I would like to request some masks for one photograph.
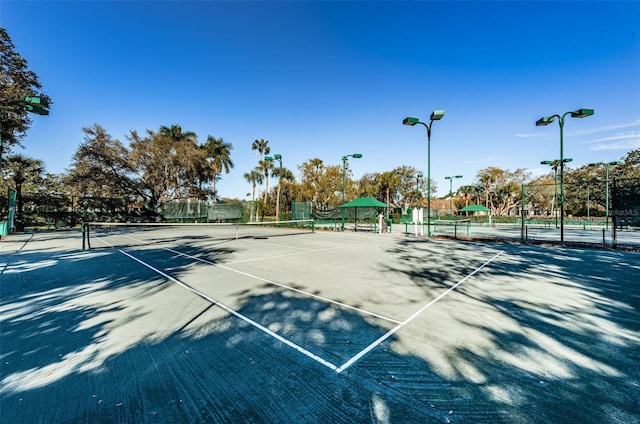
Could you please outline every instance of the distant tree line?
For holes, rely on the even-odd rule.
[[[126,144],[114,138],[99,124],[83,128],[84,139],[73,156],[69,169],[63,174],[45,173],[45,164],[42,160],[14,152],[32,122],[20,101],[26,96],[38,96],[52,105],[52,100],[44,93],[36,74],[27,68],[27,62],[17,52],[5,29],[0,27],[0,195],[0,219],[7,215],[7,194],[9,190],[16,190],[18,215],[23,211],[23,192],[43,197],[57,195],[85,198],[121,199],[153,209],[163,202],[185,199],[236,202],[241,199],[218,199],[217,186],[223,176],[235,166],[232,157],[233,144],[208,134],[202,143],[196,134],[175,124],[143,132],[131,131],[126,137]],[[280,213],[285,217],[290,202],[311,202],[315,209],[325,210],[336,208],[345,200],[363,196],[373,197],[401,210],[416,206],[425,207],[427,203],[427,186],[431,187],[432,208],[436,205],[437,181],[427,183],[420,170],[409,166],[399,166],[389,171],[368,173],[356,181],[348,164],[329,164],[318,158],[311,158],[296,166],[298,175],[274,161],[268,139],[255,139],[249,147],[260,155],[256,166],[243,174],[251,192],[251,216],[257,218]],[[545,175],[533,179],[525,169],[507,170],[496,167],[488,167],[478,171],[472,183],[458,187],[452,195],[452,203],[456,209],[472,204],[481,204],[491,209],[493,215],[502,216],[520,208],[534,208],[552,213],[557,207],[557,167]],[[606,197],[605,185],[592,183],[589,202],[585,202],[580,194],[590,182],[605,179],[605,167],[586,166],[565,169],[567,212],[580,214],[593,203],[593,215],[603,214]],[[610,167],[609,178],[640,178],[640,148],[621,158],[622,164]],[[523,183],[531,187],[523,205],[521,193]],[[277,182],[270,185],[270,178]]]

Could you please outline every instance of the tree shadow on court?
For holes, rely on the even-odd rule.
[[[32,240],[29,236],[24,243],[15,243],[15,252],[8,254],[9,243],[5,242],[5,252],[0,260],[0,340],[1,374],[3,378],[17,373],[29,378],[29,371],[50,367],[52,375],[56,373],[53,369],[66,358],[74,356],[73,365],[80,368],[94,360],[90,347],[104,340],[107,336],[110,327],[142,319],[148,312],[142,309],[129,307],[135,300],[156,295],[171,287],[173,283],[122,254],[116,249],[89,251],[68,248],[69,243],[64,241],[60,234],[38,234],[38,240],[47,242],[46,247],[38,250],[23,250],[24,246]],[[234,250],[227,247],[214,251],[208,250],[202,252],[212,264],[229,254]],[[180,275],[185,269],[195,267],[192,262],[174,259],[169,271]],[[146,257],[168,258],[167,252],[161,249],[152,249],[146,253]],[[193,254],[199,253],[191,249]]]
[[[283,337],[340,365],[387,330],[355,314],[319,300],[266,285],[255,287],[260,294],[245,292],[239,295],[237,311],[245,321],[190,293],[190,306],[169,327],[172,331],[159,334],[141,326],[149,307],[144,300],[155,295],[170,296],[169,288],[176,285],[146,271],[144,267],[126,265],[130,259],[114,250],[87,253],[78,251],[28,252],[11,256],[3,272],[2,323],[2,384],[0,405],[4,422],[87,422],[91,423],[134,422],[188,423],[285,422],[436,422],[440,413],[399,394],[388,395],[380,381],[362,381],[358,375],[350,372],[339,374],[257,327],[255,323],[278,333]],[[143,253],[147,262],[159,261],[165,252],[149,249]],[[171,276],[179,279],[186,273],[188,265],[171,265]],[[186,308],[176,298],[172,308]]]
[[[625,337],[615,334],[638,331],[638,288],[622,291],[615,281],[635,281],[633,271],[621,265],[616,276],[598,268],[598,255],[579,258],[563,251],[536,249],[510,252],[511,260],[497,260],[477,273],[486,286],[470,281],[456,288],[460,313],[451,313],[452,333],[437,335],[427,326],[416,329],[413,352],[400,333],[389,337],[340,374],[317,361],[313,354],[338,367],[385,334],[393,325],[312,297],[263,284],[248,290],[238,288],[235,305],[228,305],[238,316],[196,296],[175,297],[175,284],[113,250],[30,252],[12,257],[2,273],[2,383],[0,405],[4,422],[269,423],[431,423],[633,422],[638,416],[638,353]],[[455,247],[469,254],[461,259],[442,252],[443,246],[398,244],[389,253],[404,266],[388,270],[407,274],[429,300],[459,281],[497,252],[501,246],[476,244]],[[526,277],[544,271],[580,305],[534,299],[535,280],[527,288]],[[171,256],[170,275],[180,280],[193,270],[193,262],[155,247],[135,254],[150,263],[161,263]],[[481,337],[478,345],[452,342],[460,326]],[[218,262],[230,253],[193,248],[188,254]],[[266,333],[266,328],[307,351],[309,355]],[[501,297],[484,288],[493,281],[507,294]],[[149,316],[158,317],[157,329],[147,328]],[[483,318],[471,315],[479,306],[488,312]],[[629,257],[611,256],[606,263],[619,263]],[[548,376],[540,372],[535,363],[547,366]],[[170,300],[165,304],[148,300],[155,297]],[[445,363],[432,359],[437,352]],[[442,258],[443,266],[432,266]]]
[[[456,298],[440,306],[447,309],[448,333],[441,336],[447,355],[446,372],[441,372],[443,379],[460,388],[463,395],[489,410],[503,410],[501,416],[511,422],[640,422],[640,287],[637,283],[640,257],[634,254],[611,251],[468,242],[418,242],[404,239],[388,251],[402,262],[402,267],[389,266],[390,270],[405,273],[430,298],[434,298],[476,270],[500,251],[505,252],[455,289]],[[450,342],[466,335],[472,340]]]

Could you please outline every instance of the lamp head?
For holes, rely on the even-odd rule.
[[[463,178],[463,176],[461,175],[458,175],[454,176],[454,178]]]
[[[403,120],[403,125],[412,126],[413,126],[419,123],[419,119],[418,118],[408,117]]]
[[[281,160],[282,158],[281,154],[274,154],[273,158],[274,157],[277,160]]]
[[[352,155],[350,155],[354,158],[362,158],[362,154],[356,153]]]
[[[592,167],[593,166],[599,166],[603,164],[602,162],[597,162],[593,163],[589,163],[588,166]]]
[[[624,163],[621,161],[613,161],[608,163],[610,165],[621,165]]]
[[[445,110],[435,110],[431,113],[430,120],[432,121],[439,120],[443,118],[445,114]]]
[[[594,110],[592,109],[579,109],[575,111],[570,113],[572,118],[582,118],[590,116],[594,114]]]
[[[555,118],[553,117],[543,117],[536,121],[536,126],[546,126],[554,122]]]
[[[543,160],[545,161],[541,161],[540,164],[549,165],[553,165],[554,163],[554,161],[548,160]]]

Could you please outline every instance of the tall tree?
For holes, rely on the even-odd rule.
[[[194,132],[188,131],[183,131],[181,125],[174,124],[169,127],[165,126],[161,126],[158,131],[158,134],[169,139],[173,143],[169,152],[173,161],[173,167],[175,183],[175,197],[179,198],[186,197],[193,193],[193,187],[198,185],[198,180],[199,172],[202,168],[201,160],[205,157],[199,149],[197,144],[198,138]]]
[[[42,160],[19,154],[7,156],[6,169],[11,179],[13,180],[16,192],[16,196],[17,216],[21,218],[23,210],[23,198],[22,194],[23,184],[29,181],[34,182],[42,178],[42,174],[44,173],[44,164]]]
[[[342,165],[337,165],[325,166],[322,160],[317,158],[313,158],[298,166],[301,173],[300,191],[298,200],[310,200],[315,208],[322,208],[337,207],[341,202],[342,180]],[[348,166],[346,169],[345,181],[346,193],[352,193],[355,191],[351,187],[353,184]]]
[[[270,147],[268,145],[269,141],[267,140],[262,139],[258,140],[256,139],[252,144],[251,149],[258,152],[260,156],[260,161],[262,161],[264,156],[264,155],[268,155],[270,151]]]
[[[28,112],[23,106],[23,99],[27,96],[38,96],[43,100],[51,104],[51,98],[41,91],[42,87],[35,72],[29,70],[27,61],[16,51],[13,43],[5,28],[0,27],[0,161],[4,152],[8,150],[14,145],[18,145],[32,122]]]
[[[252,171],[248,172],[243,175],[246,180],[251,184],[252,188],[252,198],[251,207],[250,220],[253,220],[253,217],[255,210],[256,187],[262,183],[263,175],[262,171],[255,167]]]
[[[134,168],[127,148],[119,141],[115,139],[98,123],[92,126],[83,128],[84,140],[78,148],[72,159],[72,164],[66,179],[67,183],[74,188],[79,195],[102,197],[128,197],[139,194],[139,189],[134,178]]]
[[[274,167],[273,162],[269,160],[261,160],[258,165],[258,169],[259,169],[263,172],[265,185],[264,196],[263,202],[266,206],[268,199],[268,192],[269,174],[273,171]]]
[[[478,184],[482,185],[485,192],[485,206],[492,209],[492,215],[497,216],[501,216],[507,213],[512,208],[521,204],[521,185],[529,180],[529,173],[523,169],[516,169],[514,172],[496,167],[488,167],[478,171],[476,177]]]
[[[220,175],[224,172],[228,174],[235,165],[231,159],[231,151],[233,148],[232,144],[224,141],[223,138],[219,138],[219,139],[209,135],[206,141],[202,147],[206,153],[206,157],[210,165],[212,173],[211,184],[212,197],[215,199],[217,197],[216,186],[216,182]]]
[[[282,211],[280,209],[280,203],[282,187],[284,181],[295,181],[295,177],[292,171],[284,167],[277,167],[272,170],[272,177],[278,177],[278,182],[276,196],[276,220],[280,220],[280,216]]]

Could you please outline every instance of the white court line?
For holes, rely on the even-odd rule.
[[[173,277],[118,248],[119,252],[157,273],[162,276],[179,285],[185,289],[212,303],[231,314],[239,318],[258,329],[281,342],[289,346],[308,357],[321,364],[335,371],[337,366],[314,354],[256,322],[228,307],[216,300],[193,288]]]
[[[386,333],[335,370],[338,373],[340,373],[352,365],[361,358],[395,333],[418,316],[425,310],[437,302],[449,293],[454,290],[472,276],[499,256],[505,252],[501,251],[458,282],[442,293],[437,297],[421,308],[404,321]]]
[[[221,263],[231,264],[249,262],[264,260],[268,260],[276,258],[307,254],[343,248],[341,247],[329,247],[331,248],[316,249],[314,250],[308,249],[304,252],[299,252],[268,256],[257,258],[238,260],[221,261]]]
[[[272,246],[284,247],[286,248],[302,250],[308,251],[312,251],[313,249],[304,248],[295,246],[285,245],[269,242],[260,242],[253,240],[245,240],[251,243],[258,244],[262,244]]]
[[[354,310],[367,315],[372,316],[391,322],[398,324],[401,322],[397,320],[359,308],[334,300],[324,297],[276,282],[251,274],[200,258],[169,248],[162,248],[168,251],[205,263],[242,275],[254,279],[289,290],[336,305],[348,309]]]
[[[279,283],[251,274],[244,272],[204,259],[169,248],[165,247],[160,247],[163,249],[179,255],[187,257],[194,260],[221,268],[244,276],[289,290],[336,305],[341,307],[359,312],[363,314],[375,317],[397,324],[399,324],[401,321],[359,308],[334,300]],[[304,254],[336,249],[334,247],[322,249],[272,256],[264,259],[270,259],[279,257]],[[143,241],[130,236],[123,236],[133,240],[144,243]],[[252,261],[252,260],[225,262],[223,263],[236,263]]]

